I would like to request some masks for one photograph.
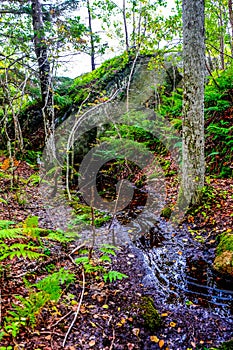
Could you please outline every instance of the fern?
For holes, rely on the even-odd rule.
[[[78,237],[77,233],[68,232],[68,233],[61,230],[56,230],[58,231],[49,231],[48,235],[46,237],[47,239],[57,241],[63,243],[74,241]]]
[[[117,271],[112,270],[110,271],[109,271],[103,275],[104,282],[107,282],[108,278],[111,284],[112,282],[118,280],[116,279],[122,280],[124,278],[128,278],[128,276],[124,274]]]
[[[0,242],[1,240],[14,239],[22,237],[22,229],[18,228],[3,228],[5,229],[0,229]]]
[[[16,257],[18,258],[22,257],[26,259],[27,258],[30,260],[35,260],[42,256],[44,256],[44,254],[37,252],[29,248],[28,244],[18,243],[13,244],[9,246],[4,243],[0,245],[0,253],[1,251],[0,261],[2,261],[8,258],[12,260],[12,259]],[[41,247],[33,247],[33,249],[41,249]]]
[[[30,285],[26,280],[26,285],[30,287],[35,287],[39,290],[38,292],[32,291],[29,294],[27,298],[18,295],[14,297],[21,303],[12,305],[12,310],[9,310],[5,319],[5,325],[4,327],[7,332],[11,333],[13,337],[17,336],[22,326],[24,327],[28,325],[33,328],[35,327],[37,320],[38,315],[40,314],[43,307],[50,301],[58,301],[62,293],[61,285],[65,284],[67,286],[75,280],[75,275],[67,270],[63,268],[58,271],[46,277],[37,283],[32,285]]]
[[[11,335],[15,338],[19,332],[19,331],[22,326],[30,325],[33,329],[36,324],[36,319],[42,308],[49,300],[50,296],[44,292],[31,292],[26,299],[21,296],[14,296],[20,303],[20,305],[16,304],[12,304],[13,310],[8,311],[8,315],[5,319],[5,330],[13,334]]]
[[[6,229],[10,226],[14,224],[14,222],[13,221],[5,220],[0,220],[0,230],[5,229]]]
[[[75,281],[75,276],[74,274],[69,272],[69,271],[62,268],[57,272],[53,273],[53,274],[46,277],[40,281],[33,285],[34,286],[38,289],[42,291],[47,293],[50,297],[50,300],[53,300],[58,301],[62,293],[62,290],[60,286],[65,284],[67,286],[71,283]]]

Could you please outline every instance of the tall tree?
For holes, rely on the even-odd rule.
[[[88,23],[90,39],[90,49],[91,63],[92,71],[95,70],[96,65],[95,62],[95,39],[93,34],[92,21],[92,16],[90,0],[86,0],[88,15]]]
[[[41,88],[41,92],[43,107],[42,109],[43,113],[44,121],[45,133],[46,139],[52,133],[54,121],[53,101],[53,97],[51,75],[51,71],[49,59],[48,46],[46,41],[45,32],[45,28],[43,18],[42,5],[40,0],[31,0],[32,10],[32,19],[34,34],[34,39],[35,51],[38,63],[40,84]]]
[[[229,13],[229,17],[231,28],[231,53],[233,59],[233,5],[232,0],[228,0],[228,7]]]
[[[205,60],[204,25],[204,0],[183,0],[182,6],[183,10],[183,65],[184,73],[183,82],[184,86],[183,101],[183,134],[182,165],[182,180],[180,196],[181,204],[185,206],[197,203],[200,198],[201,190],[204,185],[205,166],[204,149],[204,82]]]

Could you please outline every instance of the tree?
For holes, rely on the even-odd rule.
[[[229,13],[229,17],[231,28],[231,53],[233,59],[233,5],[232,0],[228,0],[228,7]]]
[[[45,133],[46,140],[53,131],[54,125],[54,116],[53,101],[52,80],[50,64],[49,59],[48,46],[45,35],[45,28],[43,18],[42,6],[40,0],[31,0],[32,12],[31,10],[34,35],[34,39],[35,51],[38,63],[39,75],[41,90],[42,101],[43,107],[42,107],[44,123]]]
[[[0,41],[1,45],[0,52],[0,97],[2,104],[0,110],[1,122],[3,127],[1,135],[4,142],[6,137],[9,144],[16,146],[22,150],[24,136],[21,131],[22,121],[17,120],[22,109],[33,100],[42,101],[42,113],[44,117],[45,135],[47,139],[53,131],[54,108],[53,97],[52,80],[55,69],[58,66],[60,58],[70,45],[78,52],[85,47],[85,41],[81,39],[83,34],[88,31],[85,25],[80,22],[80,18],[73,15],[70,11],[77,7],[78,1],[72,0],[56,1],[56,3],[50,1],[32,0],[29,2],[25,0],[16,0],[12,1],[1,1],[0,8],[1,19],[0,24]],[[6,133],[10,128],[12,132]],[[13,131],[12,125],[14,125],[14,133]]]
[[[180,196],[180,203],[185,206],[198,203],[204,183],[205,168],[204,147],[204,82],[205,60],[204,25],[204,0],[183,0],[182,6],[183,10],[183,84],[184,91],[183,94],[183,132],[182,165],[182,178]]]

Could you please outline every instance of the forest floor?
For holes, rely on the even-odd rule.
[[[12,261],[4,261],[5,272],[1,276],[1,285],[2,323],[13,302],[17,302],[14,296],[19,294],[27,298],[28,292],[23,279],[25,275],[32,284],[46,276],[49,268],[58,269],[63,268],[68,269],[76,274],[76,281],[63,294],[57,303],[51,302],[38,314],[36,325],[33,330],[27,326],[22,328],[18,336],[14,339],[10,335],[2,338],[0,349],[57,350],[63,347],[70,350],[81,349],[111,350],[116,349],[164,349],[175,350],[208,349],[219,345],[222,341],[231,339],[232,330],[227,320],[213,314],[210,319],[203,308],[196,305],[178,307],[167,310],[165,306],[156,304],[156,295],[153,295],[154,303],[161,316],[162,323],[159,328],[150,329],[143,315],[141,304],[143,296],[150,295],[150,291],[141,283],[144,273],[141,262],[133,248],[128,246],[121,247],[116,256],[112,260],[112,267],[129,277],[110,283],[96,279],[98,273],[87,276],[83,275],[82,269],[76,265],[70,257],[70,253],[75,249],[75,243],[72,242],[65,246],[59,243],[53,243],[51,250],[52,254],[42,261],[31,262],[16,258]],[[216,246],[216,237],[219,233],[232,230],[233,224],[232,210],[233,206],[233,179],[211,179],[210,183],[213,191],[206,193],[207,197],[202,209],[186,215],[186,223],[195,235],[203,238],[203,244],[212,252]],[[40,219],[40,226],[53,229],[43,207],[43,203],[33,182],[27,179],[36,172],[25,162],[20,162],[15,172],[19,187],[13,191],[9,190],[10,178],[2,176],[0,180],[1,188],[0,219],[21,222],[31,215],[38,215]],[[168,203],[174,203],[177,191],[175,179],[171,177],[167,181]],[[63,342],[66,334],[76,314],[76,319],[65,344]]]

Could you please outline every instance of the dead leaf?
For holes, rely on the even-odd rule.
[[[44,338],[47,340],[51,340],[51,334],[50,334]]]
[[[95,345],[95,340],[91,340],[89,343],[89,346],[92,347]]]
[[[161,349],[164,345],[164,340],[161,339],[159,342],[159,344],[158,344]]]
[[[150,340],[153,342],[158,343],[159,342],[159,338],[156,336],[150,336]]]
[[[122,326],[125,324],[126,320],[123,318],[121,318],[121,320],[118,324],[117,322],[117,326],[121,327]]]
[[[139,335],[140,329],[138,328],[134,328],[132,331],[135,336],[138,336]]]

